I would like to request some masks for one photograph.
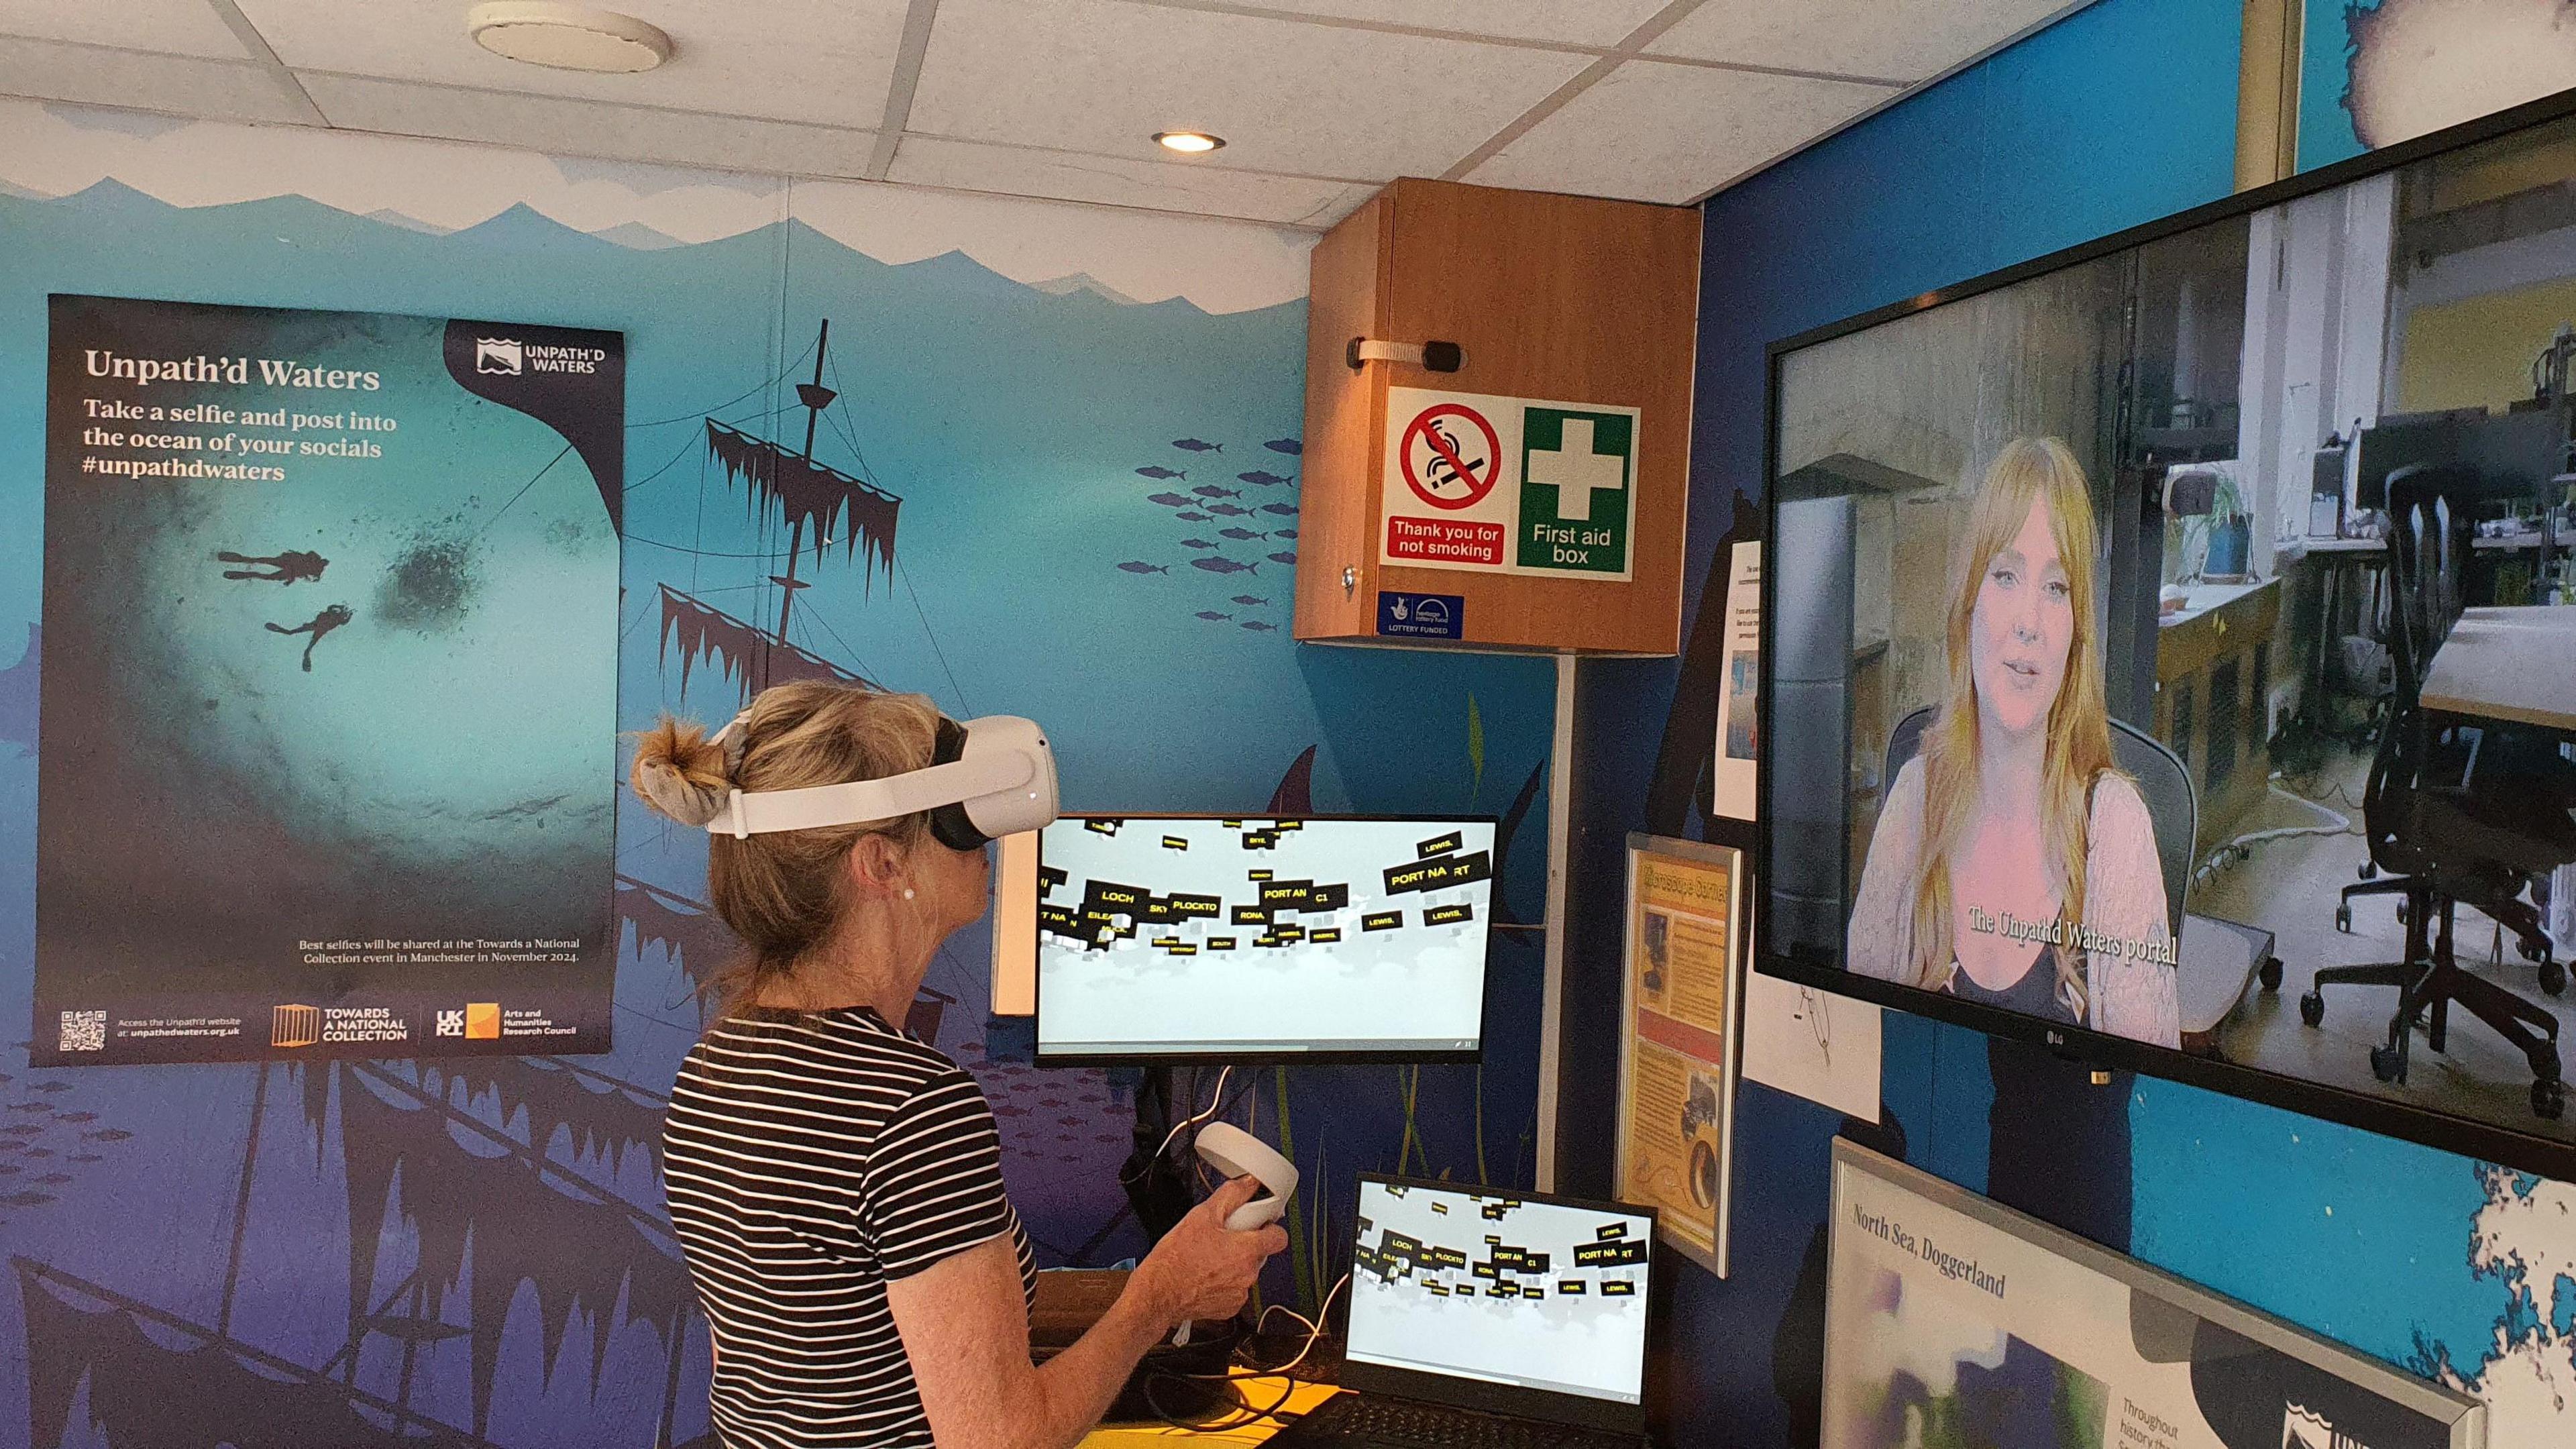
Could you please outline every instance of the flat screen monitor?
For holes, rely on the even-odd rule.
[[[2576,632],[2555,625],[2537,534],[2490,538],[2480,524],[2565,506],[2569,407],[2547,363],[2576,302],[2576,96],[2572,93],[1774,344],[1770,352],[1762,712],[1797,727],[1761,732],[1756,966],[1767,973],[2041,1044],[2088,1066],[2134,1068],[2562,1177],[2576,1174],[2576,1129],[2561,1080],[2576,1063],[2576,999],[2563,995],[2576,920],[2576,722],[2536,691],[2576,675]],[[2359,437],[2345,539],[2308,539],[2320,459]]]
[[[1642,1427],[1656,1216],[1650,1208],[1362,1173],[1359,1182],[1343,1384],[1443,1402],[1611,1429]]]
[[[1039,834],[1036,1050],[1041,1062],[1472,1061],[1481,1053],[1492,902],[1493,818],[1082,816],[1061,818]]]

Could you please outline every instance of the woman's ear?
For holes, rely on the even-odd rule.
[[[848,858],[848,868],[856,884],[867,893],[899,897],[907,889],[908,863],[903,853],[892,840],[882,833],[871,832],[861,836],[851,847]]]

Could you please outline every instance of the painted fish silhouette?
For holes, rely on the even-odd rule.
[[[1171,470],[1155,464],[1134,469],[1139,475],[1158,480],[1186,478],[1186,471]]]
[[[1278,439],[1265,442],[1264,447],[1273,451],[1293,456],[1302,454],[1302,441],[1295,439]]]
[[[82,1124],[96,1120],[98,1114],[90,1111],[75,1111],[57,1114],[56,1120],[60,1122]]]
[[[1204,557],[1191,560],[1192,566],[1212,573],[1226,574],[1238,572],[1251,573],[1257,572],[1257,564],[1245,564],[1225,557]]]
[[[1270,602],[1266,599],[1245,595],[1247,596],[1234,596],[1231,601],[1239,605],[1250,606],[1265,606]]]
[[[1262,621],[1243,621],[1240,625],[1243,629],[1265,632],[1276,632],[1276,626]]]
[[[22,1140],[9,1139],[0,1141],[0,1153],[23,1151],[29,1144]]]
[[[55,1185],[69,1182],[73,1180],[73,1175],[57,1171],[40,1176],[32,1181],[40,1184]]]
[[[1296,516],[1299,510],[1295,505],[1281,503],[1263,504],[1260,511],[1284,517],[1291,517]]]
[[[1175,515],[1178,519],[1195,522],[1210,521],[1211,516],[1205,513],[1193,511],[1182,511]]]
[[[1198,453],[1222,451],[1222,444],[1206,442],[1195,438],[1185,438],[1173,442],[1172,447]]]
[[[1246,541],[1268,537],[1268,534],[1237,527],[1220,530],[1220,536],[1238,541]]]
[[[1273,531],[1272,537],[1295,540],[1299,535],[1296,529],[1280,529]]]
[[[1218,548],[1220,545],[1207,540],[1194,538],[1181,541],[1181,546],[1201,550]]]
[[[1134,574],[1161,574],[1168,573],[1168,566],[1159,566],[1144,562],[1131,560],[1122,562],[1116,565],[1118,569]]]
[[[41,1092],[50,1093],[58,1093],[73,1090],[71,1083],[59,1081],[49,1081],[37,1085],[34,1089]]]
[[[1231,503],[1216,503],[1207,505],[1207,511],[1216,515],[1234,517],[1247,516],[1250,510]]]
[[[1198,507],[1198,501],[1185,495],[1169,492],[1148,495],[1148,501],[1169,507]]]
[[[1204,498],[1238,498],[1242,495],[1239,490],[1227,490],[1213,484],[1199,486],[1190,491]]]
[[[105,1160],[101,1154],[85,1153],[71,1155],[64,1160],[75,1163],[93,1163]]]
[[[45,1129],[41,1125],[29,1123],[21,1123],[5,1127],[0,1127],[0,1134],[22,1137],[30,1137],[41,1134]]]
[[[1297,560],[1297,555],[1293,552],[1281,552],[1268,555],[1270,560],[1279,563],[1293,566]]]
[[[81,1133],[83,1141],[110,1142],[123,1141],[132,1138],[134,1134],[127,1130],[110,1127]]]
[[[1261,469],[1237,474],[1239,480],[1266,487],[1289,482],[1288,478]]]
[[[1195,616],[1208,621],[1227,621],[1231,619],[1232,615],[1214,611],[1199,611]]]
[[[56,1201],[56,1197],[52,1194],[30,1189],[0,1197],[0,1205],[12,1207],[28,1207],[44,1205]]]
[[[49,1104],[41,1100],[32,1100],[8,1105],[6,1110],[14,1112],[25,1112],[46,1111],[50,1110]]]

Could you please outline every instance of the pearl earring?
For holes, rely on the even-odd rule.
[[[902,893],[902,898],[906,900],[911,900],[915,898],[916,893],[914,889],[910,888],[905,888]]]

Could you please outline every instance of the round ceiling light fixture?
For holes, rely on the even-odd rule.
[[[672,57],[674,46],[668,35],[657,27],[631,16],[548,0],[497,0],[476,5],[467,13],[467,32],[479,46],[505,58],[551,68],[597,73],[635,73],[652,70]]]
[[[1198,155],[1209,153],[1224,147],[1227,143],[1223,138],[1204,132],[1189,130],[1174,130],[1154,133],[1152,139],[1166,149],[1183,154]]]

